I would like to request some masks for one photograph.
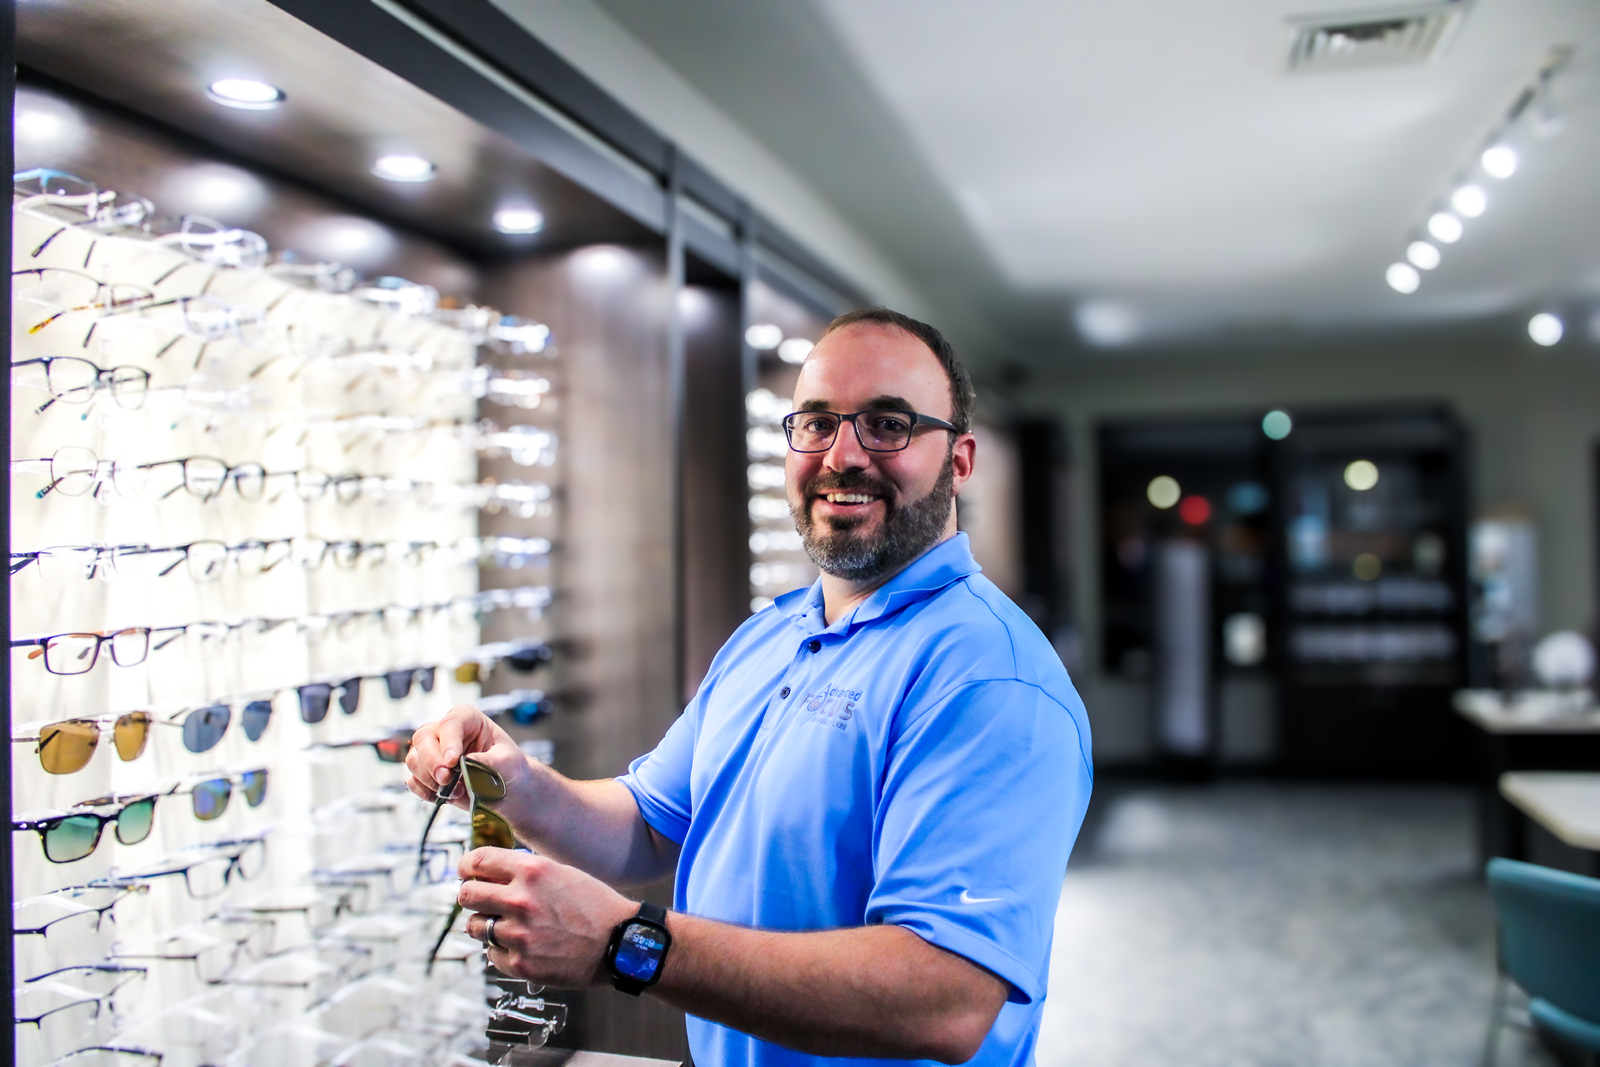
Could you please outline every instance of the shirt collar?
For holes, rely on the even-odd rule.
[[[954,537],[935,545],[906,567],[830,627],[826,624],[821,578],[807,589],[795,590],[776,598],[774,608],[807,634],[833,632],[848,633],[855,628],[899,611],[908,606],[932,596],[956,581],[982,571],[971,554],[968,535],[958,532]]]

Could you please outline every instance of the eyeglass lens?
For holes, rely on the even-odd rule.
[[[909,413],[894,411],[867,411],[850,416],[862,447],[871,451],[901,451],[909,444],[916,420]],[[783,424],[791,448],[800,452],[822,452],[832,447],[844,417],[833,412],[798,412],[785,417]]]

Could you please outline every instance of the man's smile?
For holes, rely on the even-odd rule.
[[[876,495],[858,492],[833,492],[821,494],[822,499],[831,504],[848,506],[869,504],[879,499]]]

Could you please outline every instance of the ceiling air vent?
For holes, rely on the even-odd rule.
[[[1294,20],[1287,66],[1293,71],[1341,70],[1426,62],[1442,52],[1461,21],[1465,5],[1458,0],[1419,8],[1415,7],[1387,13],[1345,14]]]

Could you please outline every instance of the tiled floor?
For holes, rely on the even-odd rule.
[[[1470,798],[1451,788],[1238,783],[1191,787],[1102,785],[1069,869],[1058,914],[1050,988],[1037,1059],[1039,1067],[1122,1067],[1128,1065],[1347,1067],[1469,1067],[1481,1057],[1493,984],[1492,911],[1474,859]],[[1504,1063],[1534,1064],[1511,1044]]]

